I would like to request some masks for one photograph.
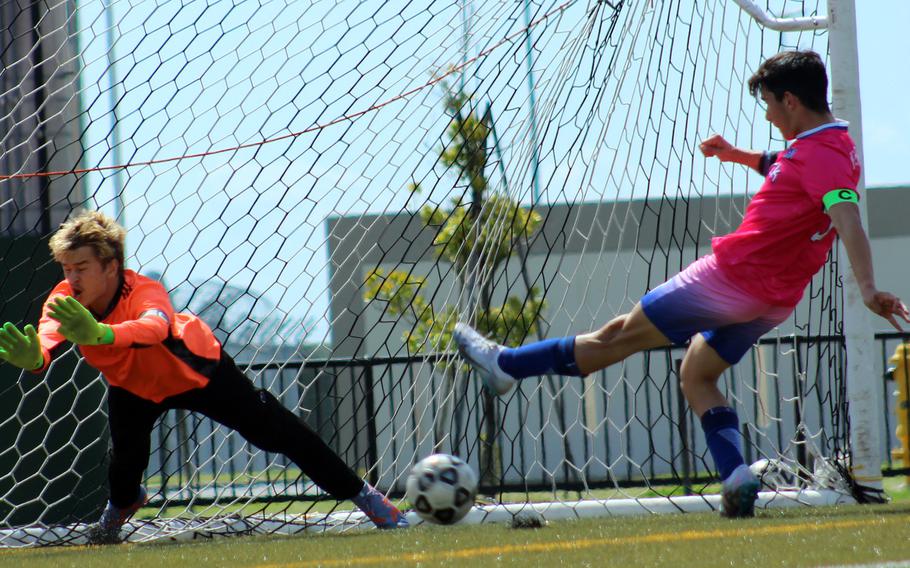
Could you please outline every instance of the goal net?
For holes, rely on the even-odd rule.
[[[702,158],[696,145],[714,131],[741,147],[779,149],[785,146],[744,84],[762,60],[784,48],[828,50],[826,31],[777,32],[764,29],[730,1],[306,2],[65,0],[0,4],[0,122],[3,322],[34,323],[47,293],[62,276],[47,251],[47,240],[61,221],[80,208],[102,209],[128,227],[127,266],[164,282],[176,307],[204,318],[249,376],[297,412],[365,479],[398,500],[412,464],[436,450],[459,455],[479,472],[482,498],[468,520],[497,520],[529,509],[557,517],[644,511],[716,509],[718,487],[699,426],[682,400],[676,375],[682,348],[649,351],[585,379],[549,377],[528,380],[504,399],[490,397],[452,349],[451,326],[465,320],[506,344],[588,331],[629,310],[643,294],[710,250],[710,237],[735,229],[760,178],[751,172]],[[847,500],[851,495],[838,258],[836,251],[793,316],[723,377],[724,391],[741,416],[748,462],[757,462],[766,486],[758,506]],[[70,348],[40,377],[3,365],[0,427],[6,440],[0,471],[0,547],[80,542],[106,502],[107,430],[104,380]],[[133,541],[238,533],[343,529],[364,525],[365,517],[325,495],[283,456],[264,453],[205,417],[173,410],[156,424],[145,482],[151,498],[123,533]],[[824,15],[824,1],[762,0],[761,7],[778,16]]]

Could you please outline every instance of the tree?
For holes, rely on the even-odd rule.
[[[427,353],[451,344],[452,331],[460,313],[466,311],[473,314],[475,328],[503,345],[519,345],[528,335],[536,333],[541,311],[545,305],[538,287],[526,288],[524,296],[508,295],[501,305],[493,305],[493,275],[540,227],[542,220],[538,213],[524,208],[504,194],[489,194],[489,182],[486,171],[491,148],[492,119],[488,110],[482,116],[471,106],[471,97],[460,91],[455,92],[446,88],[445,110],[450,119],[447,128],[448,144],[439,149],[440,163],[467,185],[469,200],[461,194],[450,199],[450,209],[426,205],[418,213],[425,226],[436,230],[433,242],[437,259],[453,264],[462,290],[472,292],[461,296],[472,298],[473,305],[436,307],[423,295],[426,279],[399,270],[385,271],[377,267],[367,275],[365,300],[386,302],[385,313],[411,324],[404,337],[410,353]],[[484,418],[480,460],[482,486],[493,487],[502,473],[495,442],[497,426],[495,398],[485,390],[483,396]],[[456,368],[443,360],[435,367],[446,375],[449,394],[455,395]],[[436,421],[436,447],[440,446],[448,432],[448,416],[443,414],[442,419]],[[455,414],[456,437],[460,427],[457,410]],[[416,184],[408,188],[418,194],[422,189]]]

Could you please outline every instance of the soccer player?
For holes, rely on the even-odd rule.
[[[582,377],[612,365],[641,350],[690,342],[681,367],[681,388],[691,408],[700,417],[708,447],[723,484],[721,514],[731,517],[753,516],[759,482],[744,462],[738,416],[716,385],[724,370],[738,362],[761,336],[785,320],[802,298],[805,286],[822,266],[837,235],[843,241],[865,305],[900,330],[896,317],[910,322],[906,306],[896,297],[875,287],[869,244],[857,208],[860,165],[845,122],[834,119],[827,102],[827,78],[823,60],[813,51],[782,52],[763,62],[747,83],[751,93],[766,104],[766,118],[791,143],[785,151],[772,153],[738,149],[716,133],[698,146],[705,156],[749,166],[766,178],[747,208],[741,225],[734,233],[712,239],[713,254],[705,255],[665,283],[646,294],[632,310],[592,332],[509,348],[490,342],[464,323],[456,326],[455,339],[463,356],[476,367],[489,389],[501,395],[507,393],[519,379],[551,373]]]
[[[179,408],[200,413],[239,432],[247,440],[264,451],[286,454],[309,478],[337,499],[350,499],[380,528],[407,528],[407,520],[386,497],[356,475],[300,418],[282,405],[270,392],[255,387],[236,365],[204,322],[191,314],[175,313],[166,290],[160,283],[124,268],[125,229],[101,212],[87,211],[64,223],[49,242],[53,257],[62,267],[65,279],[53,289],[46,301],[37,331],[29,324],[21,332],[12,322],[0,328],[0,359],[38,374],[47,368],[56,349],[66,340],[76,344],[87,362],[102,372],[108,383],[108,414],[112,447],[108,474],[110,497],[98,523],[91,526],[88,536],[91,543],[119,543],[121,526],[146,502],[146,492],[141,483],[150,456],[150,438],[154,423],[166,410]]]

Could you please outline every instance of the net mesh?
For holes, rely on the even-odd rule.
[[[784,147],[743,85],[762,60],[786,47],[827,52],[826,33],[764,31],[731,2],[614,1],[420,3],[401,0],[382,4],[321,2],[112,2],[2,3],[0,204],[4,321],[33,322],[60,273],[47,255],[46,240],[71,211],[84,207],[108,211],[128,227],[127,266],[164,282],[176,308],[200,315],[256,383],[301,414],[351,466],[382,490],[400,496],[411,464],[435,450],[459,454],[479,471],[482,493],[492,502],[595,502],[691,495],[708,507],[716,486],[697,421],[684,406],[676,383],[680,348],[646,352],[583,380],[548,377],[527,381],[506,399],[491,398],[452,351],[451,329],[456,321],[470,321],[504,344],[587,331],[630,309],[642,295],[709,250],[711,237],[734,229],[760,179],[745,170],[702,158],[697,143],[715,131],[740,147]],[[146,479],[150,500],[130,526],[132,540],[358,526],[364,519],[323,494],[284,457],[263,452],[205,417],[174,410],[158,422]],[[83,523],[94,520],[105,502],[107,430],[102,379],[70,349],[41,378],[4,368],[2,431],[10,439],[0,483],[3,546],[81,541]],[[832,258],[793,317],[724,377],[725,392],[742,417],[748,462],[763,459],[770,490],[843,485],[832,472],[847,443],[837,263]],[[770,0],[761,4],[775,15],[817,15],[821,1]]]

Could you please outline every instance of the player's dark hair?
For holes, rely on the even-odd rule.
[[[87,210],[62,224],[58,230],[50,239],[49,246],[55,259],[59,261],[62,254],[84,246],[90,246],[103,264],[115,259],[119,261],[119,268],[122,274],[125,261],[124,257],[125,229],[113,219],[101,212]]]
[[[798,98],[805,107],[817,113],[829,113],[830,109],[827,100],[828,81],[824,62],[817,52],[808,50],[803,51],[787,51],[779,53],[764,61],[748,81],[749,92],[754,96],[759,96],[762,87],[774,94],[777,101],[782,100],[784,93],[788,91]]]

